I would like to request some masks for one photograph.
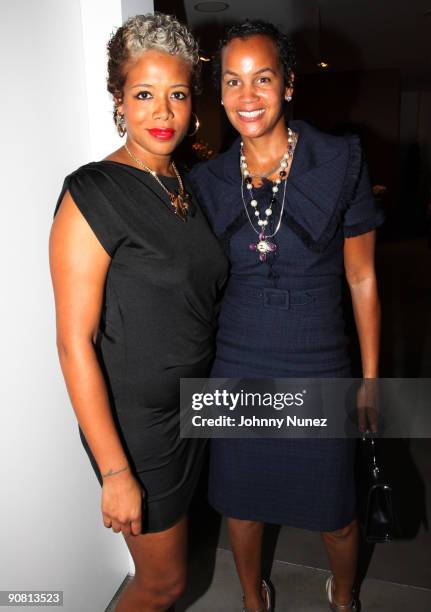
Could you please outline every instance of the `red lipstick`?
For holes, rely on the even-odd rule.
[[[171,139],[174,134],[174,130],[169,128],[154,128],[148,130],[151,135],[155,138],[159,140],[163,140],[166,141]]]

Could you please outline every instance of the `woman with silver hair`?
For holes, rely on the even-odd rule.
[[[50,239],[50,257],[57,316],[57,342],[62,369],[78,422],[81,439],[102,488],[103,525],[123,534],[135,563],[135,576],[121,596],[116,612],[161,611],[170,607],[184,588],[186,569],[186,514],[204,460],[205,440],[179,438],[179,377],[207,377],[212,362],[216,307],[227,272],[227,260],[194,199],[187,183],[172,160],[172,154],[187,132],[199,65],[198,45],[186,28],[171,16],[158,14],[135,16],[118,29],[109,42],[108,89],[114,98],[114,119],[120,135],[127,135],[125,144],[101,161],[86,164],[67,176],[59,198]]]

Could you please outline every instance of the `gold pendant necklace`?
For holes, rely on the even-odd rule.
[[[124,147],[131,159],[139,166],[153,177],[167,194],[174,213],[183,221],[187,221],[187,216],[189,209],[189,194],[185,191],[183,182],[174,162],[171,162],[172,168],[177,179],[179,186],[178,192],[172,192],[166,188],[166,187],[157,175],[157,173],[145,164],[140,159],[136,158],[125,144]]]

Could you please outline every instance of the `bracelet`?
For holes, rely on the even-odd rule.
[[[102,477],[106,477],[118,474],[119,473],[129,469],[129,466],[126,466],[118,470],[114,471],[111,468],[107,473],[103,474],[102,473]]]

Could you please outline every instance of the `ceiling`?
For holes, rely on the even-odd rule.
[[[431,8],[431,0],[322,0],[318,2],[314,0],[226,0],[230,7],[222,12],[210,13],[198,12],[194,6],[201,0],[181,0],[182,11],[189,25],[200,35],[201,45],[208,54],[212,53],[220,36],[220,30],[226,23],[239,22],[249,19],[265,19],[274,23],[284,30],[294,35],[298,49],[298,71],[309,72],[315,70],[316,59],[319,55],[319,7],[321,16],[320,55],[328,61],[332,70],[400,69],[405,81],[431,85],[431,14],[425,18],[424,13]],[[171,1],[170,6],[176,3]]]

